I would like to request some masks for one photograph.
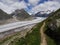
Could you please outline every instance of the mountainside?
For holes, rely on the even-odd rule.
[[[41,23],[43,23],[40,29],[40,33],[41,33],[40,35],[41,35],[41,38],[40,38],[41,39],[41,42],[40,42],[41,44],[46,45],[47,44],[47,45],[60,45],[60,9],[57,10],[58,10],[49,14],[48,18],[44,20],[43,22],[40,23],[39,25],[41,25]],[[44,41],[43,41],[44,40]],[[41,43],[42,42],[42,43]]]
[[[16,16],[16,19],[21,20],[29,19],[30,18],[31,20],[31,16],[23,9],[19,10],[20,9],[15,10],[14,14],[13,12],[12,14],[15,18]]]
[[[50,14],[50,16],[46,19],[46,23],[49,28],[50,26],[52,30],[56,30],[53,28],[57,28],[60,27],[60,9],[55,12]]]
[[[51,38],[53,41],[54,39],[55,44],[51,45],[54,45],[57,44],[55,45],[60,45],[60,9],[59,9],[55,12],[50,14],[50,15],[45,21],[45,25],[46,23],[45,28],[45,34]],[[52,42],[48,42],[50,43]],[[50,45],[51,44],[47,44]],[[48,41],[49,41],[49,40],[48,39]]]
[[[6,20],[12,18],[12,16],[6,13],[0,9],[0,20],[3,21],[1,20]]]

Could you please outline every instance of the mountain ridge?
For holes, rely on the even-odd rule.
[[[16,17],[16,19],[20,20],[31,19],[33,17],[27,13],[24,9],[19,10],[18,8],[17,10],[14,10],[16,11],[11,14],[15,17]]]
[[[1,20],[6,20],[12,18],[12,16],[6,13],[2,10],[0,8],[0,20],[3,21]]]

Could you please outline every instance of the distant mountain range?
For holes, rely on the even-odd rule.
[[[4,11],[0,9],[0,20],[5,20],[16,17],[17,20],[21,20],[30,19],[33,17],[27,13],[24,9],[18,10],[20,9],[14,10],[16,11],[11,14],[8,14],[4,12]]]
[[[47,11],[41,11],[36,13],[35,16],[38,17],[48,17],[51,11],[49,10]]]
[[[35,19],[30,15],[23,9],[19,10],[20,9],[15,10],[12,14],[8,14],[4,12],[4,11],[0,9],[0,24],[11,23],[9,22],[13,23],[11,22],[21,21],[30,20]]]

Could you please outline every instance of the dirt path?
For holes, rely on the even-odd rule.
[[[43,29],[44,31],[45,22],[44,22],[40,30],[41,36],[41,44],[39,45],[47,45],[46,39]]]

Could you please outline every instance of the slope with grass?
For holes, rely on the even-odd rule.
[[[46,22],[45,29],[45,33],[47,36],[47,41],[48,45],[60,45],[60,9],[59,9],[53,13],[51,13],[49,17],[45,20]]]

